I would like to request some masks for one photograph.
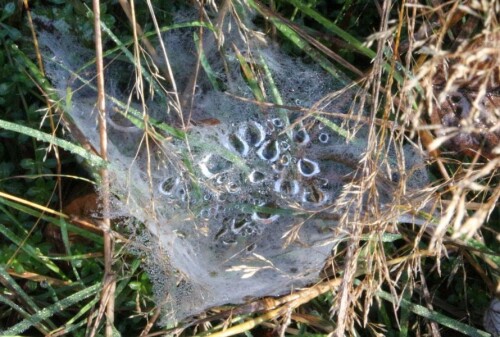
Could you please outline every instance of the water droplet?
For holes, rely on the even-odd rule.
[[[216,180],[216,183],[220,185],[221,184],[225,183],[226,182],[228,178],[227,179],[227,175],[223,174],[222,174],[218,176]]]
[[[276,118],[272,119],[272,124],[277,128],[282,128],[284,125],[283,121],[279,118]]]
[[[210,218],[211,214],[211,209],[209,208],[205,208],[201,210],[199,215],[201,219],[206,219]]]
[[[265,210],[254,212],[252,215],[252,220],[253,220],[260,223],[269,224],[273,222],[279,218],[279,214],[272,214],[270,211],[276,207],[273,203],[263,203],[258,206],[261,207],[266,208]]]
[[[291,196],[295,195],[299,192],[300,188],[299,184],[297,180],[293,180],[289,181],[289,180],[280,179],[275,182],[274,187],[274,191],[278,193],[280,193],[287,196]]]
[[[266,133],[263,126],[255,121],[251,121],[241,128],[240,128],[239,132],[242,139],[246,140],[246,141],[250,146],[259,147],[265,139]]]
[[[277,142],[273,140],[269,140],[262,144],[262,146],[258,149],[257,154],[261,159],[266,160],[272,162],[276,161],[279,158],[280,152],[279,146]]]
[[[256,234],[257,231],[256,231],[255,227],[251,226],[246,226],[243,230],[240,235],[244,237],[247,237]]]
[[[298,161],[297,166],[300,173],[302,175],[305,177],[311,177],[319,173],[320,172],[319,165],[315,162],[306,158],[303,158]]]
[[[227,170],[231,167],[232,163],[229,161],[221,157],[216,155],[209,154],[200,161],[199,165],[201,172],[205,177],[210,178]]]
[[[280,164],[286,167],[287,165],[288,167],[291,161],[291,156],[288,154],[284,154],[286,155],[282,155],[280,159]]]
[[[251,172],[248,177],[250,182],[253,183],[257,183],[262,182],[265,178],[265,177],[264,173],[255,170]]]
[[[219,230],[215,235],[214,239],[217,240],[219,240],[221,236],[222,236],[227,233],[227,226],[226,228],[225,226],[220,229]]]
[[[293,140],[300,146],[303,146],[309,143],[310,139],[309,135],[305,129],[299,129],[294,132]]]
[[[318,137],[319,141],[324,144],[328,143],[330,136],[326,133],[321,133]]]
[[[222,243],[227,246],[235,246],[237,243],[238,242],[234,239],[224,239],[226,240],[222,240]]]
[[[249,147],[248,145],[239,135],[232,133],[229,137],[229,144],[232,146],[230,147],[242,156],[242,157],[246,157],[247,156],[249,151]]]
[[[251,223],[245,220],[247,219],[243,218],[241,218],[239,219],[233,220],[233,222],[231,226],[231,229],[234,234],[239,234],[244,228],[250,224]]]
[[[186,202],[188,198],[188,194],[187,194],[185,189],[183,186],[176,191],[176,197],[182,202]]]
[[[180,179],[172,177],[169,177],[165,179],[158,185],[158,189],[161,194],[166,195],[168,196],[173,194],[174,190],[177,185]]]
[[[253,252],[256,248],[258,246],[254,243],[251,244],[246,247],[246,252],[249,253]]]
[[[227,192],[231,193],[232,194],[239,192],[241,190],[240,186],[236,183],[235,182],[231,182],[227,184],[226,187]]]

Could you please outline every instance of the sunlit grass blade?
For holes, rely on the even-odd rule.
[[[399,324],[400,330],[399,337],[407,337],[409,333],[410,326],[410,314],[411,312],[409,306],[401,306],[400,310],[399,319]],[[402,297],[404,301],[411,302],[411,290],[405,287]],[[406,273],[402,275],[403,284],[407,284],[409,283],[408,279],[408,275]]]
[[[419,316],[429,319],[436,322],[441,325],[449,328],[471,337],[487,337],[491,335],[483,331],[475,328],[470,325],[461,322],[457,320],[435,311],[430,310],[421,305],[415,304],[405,299],[400,299],[399,305]],[[379,297],[391,303],[396,304],[397,300],[390,294],[384,291],[378,291],[377,294]]]
[[[34,301],[32,297],[28,295],[8,273],[5,269],[4,266],[0,265],[0,277],[3,281],[2,280],[2,284],[11,288],[15,293],[18,296],[22,299],[22,301],[28,305],[31,311],[35,313],[40,311],[41,309]],[[56,326],[48,319],[47,323],[51,328]],[[30,317],[26,319],[30,319]]]
[[[5,304],[14,310],[25,319],[28,320],[30,319],[32,315],[24,310],[23,307],[20,306],[6,297],[0,294],[0,302]],[[45,335],[49,334],[49,329],[43,325],[39,323],[34,323],[33,325],[41,332]]]
[[[46,256],[42,254],[39,250],[34,247],[28,242],[24,242],[24,240],[18,236],[9,229],[2,224],[0,224],[0,233],[6,238],[15,244],[23,250],[27,254],[36,260],[37,260],[65,280],[68,280],[68,278],[59,267]]]
[[[268,83],[268,87],[270,91],[273,103],[280,105],[284,105],[284,102],[282,98],[279,90],[273,78],[273,75],[268,65],[262,54],[259,54],[259,60],[265,74],[265,77]],[[290,139],[292,139],[292,132],[289,128],[290,124],[287,111],[283,109],[279,109],[278,114],[284,122],[285,128],[287,130],[287,134]]]
[[[41,141],[48,142],[79,156],[89,161],[91,165],[98,167],[102,167],[106,165],[106,162],[96,155],[92,153],[80,146],[50,134],[29,127],[4,120],[0,120],[0,128],[21,134],[29,136]]]
[[[286,0],[292,4],[301,11],[305,14],[313,19],[330,31],[338,36],[359,52],[371,59],[376,57],[376,52],[366,46],[360,41],[349,33],[342,29],[332,22],[310,7],[304,4],[304,2],[299,0]],[[394,77],[399,83],[403,83],[403,75],[395,71]],[[384,69],[388,72],[392,71],[391,65],[388,62],[383,64]]]
[[[338,71],[338,69],[322,54],[317,50],[309,45],[309,43],[305,40],[286,23],[276,16],[268,12],[260,3],[250,0],[249,3],[253,7],[269,20],[286,38],[313,59],[325,70],[333,76],[338,81],[347,83],[348,80],[344,74]]]
[[[47,319],[73,305],[80,302],[93,295],[97,294],[101,287],[101,283],[97,283],[73,294],[57,302],[38,311],[33,315],[29,318],[22,321],[11,327],[5,331],[5,335],[12,335],[21,334],[32,326]],[[0,273],[2,269],[0,266]]]
[[[254,96],[258,102],[265,102],[265,97],[260,86],[259,85],[259,81],[256,73],[250,64],[241,53],[235,45],[232,46],[235,52],[236,57],[239,63],[244,77]]]
[[[346,79],[344,75],[338,71],[336,67],[325,57],[319,52],[313,48],[303,39],[291,28],[280,20],[276,18],[270,18],[270,20],[282,34],[299,48],[305,52],[309,56],[313,59],[324,69],[329,73],[336,79],[344,83]]]
[[[194,33],[193,36],[194,44],[198,53],[199,53],[200,57],[200,62],[202,67],[206,74],[208,79],[212,86],[216,91],[220,91],[222,89],[220,85],[216,74],[209,63],[203,50],[199,48],[200,44],[200,40],[198,34]]]
[[[50,332],[53,334],[57,333],[67,335],[72,332],[81,327],[88,324],[87,318],[83,316],[90,312],[96,305],[99,301],[100,298],[96,297],[81,307],[77,314],[70,319],[62,326]],[[80,321],[77,320],[83,317]]]
[[[341,38],[351,46],[366,56],[370,58],[374,58],[376,56],[376,52],[371,49],[367,47],[360,41],[356,38],[326,18],[309,6],[306,5],[303,1],[297,0],[286,0],[297,8],[305,14],[309,16],[322,25],[327,29],[335,34]]]

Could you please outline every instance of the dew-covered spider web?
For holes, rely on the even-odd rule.
[[[369,213],[371,209],[363,192],[352,193],[367,166],[361,164],[366,157],[371,131],[368,110],[360,107],[363,100],[370,101],[369,97],[358,97],[357,90],[340,71],[325,71],[313,60],[295,58],[281,51],[279,46],[267,39],[251,22],[237,22],[228,16],[216,35],[206,28],[200,57],[198,36],[199,27],[184,27],[168,30],[163,37],[178,91],[188,86],[200,60],[194,95],[180,119],[170,88],[162,89],[151,75],[149,86],[145,110],[134,97],[135,67],[120,47],[106,58],[106,82],[109,137],[109,166],[112,177],[111,189],[116,198],[112,215],[133,217],[145,227],[136,226],[138,246],[145,255],[158,302],[164,309],[166,322],[178,321],[217,305],[242,303],[249,298],[281,295],[318,281],[320,273],[334,245],[345,238],[338,229],[339,221],[351,213]],[[95,147],[99,148],[93,57],[93,51],[84,47],[63,22],[38,17],[40,43],[44,54],[46,70],[66,111],[67,119],[72,121]],[[412,145],[389,140],[395,133],[389,131],[383,153],[372,168],[378,182],[376,191],[379,215],[391,209],[389,220],[413,221],[410,209],[415,214],[419,205],[410,201],[412,192],[426,186],[428,181],[422,158]],[[177,17],[176,23],[191,22],[192,16]],[[349,195],[358,195],[356,207],[350,206]],[[144,69],[145,74],[157,71],[153,67]]]

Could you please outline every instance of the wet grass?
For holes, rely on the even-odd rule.
[[[379,5],[362,1],[271,1],[264,3],[248,0],[248,4],[261,14],[259,18],[266,33],[285,50],[317,64],[334,76],[357,82],[363,95],[370,95],[372,127],[382,134],[398,130],[397,135],[422,146],[429,155],[427,166],[433,177],[427,196],[435,199],[439,216],[433,226],[422,227],[405,224],[381,223],[370,226],[357,225],[349,229],[351,238],[338,244],[325,268],[325,278],[317,284],[281,299],[253,299],[246,305],[216,309],[168,331],[192,335],[269,335],[324,336],[332,334],[401,336],[440,335],[487,336],[481,323],[491,299],[498,295],[499,236],[500,212],[497,206],[500,189],[498,183],[499,151],[485,146],[495,141],[497,133],[489,123],[473,124],[468,131],[444,123],[443,117],[448,94],[457,91],[467,94],[470,101],[486,97],[492,101],[488,106],[498,125],[498,93],[491,82],[498,65],[487,41],[498,41],[497,20],[488,7],[460,8],[452,4],[433,7],[426,2],[418,6],[386,1]],[[60,101],[43,72],[32,37],[27,9],[12,2],[4,6],[0,15],[1,35],[0,128],[0,243],[0,327],[6,335],[105,335],[105,314],[100,302],[105,294],[105,257],[100,222],[93,217],[100,207],[92,202],[92,192],[79,195],[93,181],[99,182],[99,169],[104,162],[76,130],[64,130],[59,115],[71,102]],[[114,330],[125,336],[166,332],[155,324],[159,314],[142,254],[131,254],[129,240],[134,235],[116,224],[111,232],[113,240]],[[123,8],[112,2],[102,1],[105,55],[123,50],[125,61],[140,66],[145,79],[160,96],[165,93],[159,84],[168,86],[173,80],[162,64],[157,65],[164,78],[158,81],[131,50],[137,45]],[[87,45],[92,45],[92,22],[83,3],[76,1],[71,3],[31,4],[40,13],[64,18]],[[264,102],[258,75],[239,52],[242,70],[256,102]],[[155,36],[151,16],[145,5],[137,5],[134,18],[154,44]],[[160,31],[174,28],[171,19],[177,8],[154,3]],[[183,140],[187,135],[176,126],[148,121],[166,134]],[[484,146],[473,147],[459,140],[448,142],[454,133],[464,132]],[[272,93],[271,103],[281,105],[279,91],[264,68]],[[201,70],[207,72],[215,88],[220,84],[201,53]],[[129,114],[130,120],[144,130],[142,115],[138,112]],[[190,26],[216,31],[211,22],[190,22]],[[81,207],[67,212],[68,203],[76,199]],[[443,64],[451,64],[454,72],[446,73]],[[438,133],[445,128],[452,129],[450,134]],[[219,7],[222,14],[230,0]],[[246,5],[235,1],[235,7]]]

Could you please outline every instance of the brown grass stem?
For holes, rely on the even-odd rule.
[[[113,258],[113,239],[110,233],[110,202],[109,173],[107,167],[103,167],[100,171],[102,191],[101,197],[103,212],[103,219],[101,223],[103,228],[104,250],[104,269],[103,288],[101,294],[100,312],[105,307],[106,318],[105,331],[105,336],[109,337],[113,336],[114,316],[114,295],[116,284],[112,268]],[[100,154],[103,160],[107,161],[107,140],[105,94],[104,77],[103,52],[100,17],[100,0],[93,0],[95,42],[97,82],[97,105],[99,116]],[[99,321],[97,318],[94,327],[98,325]]]

